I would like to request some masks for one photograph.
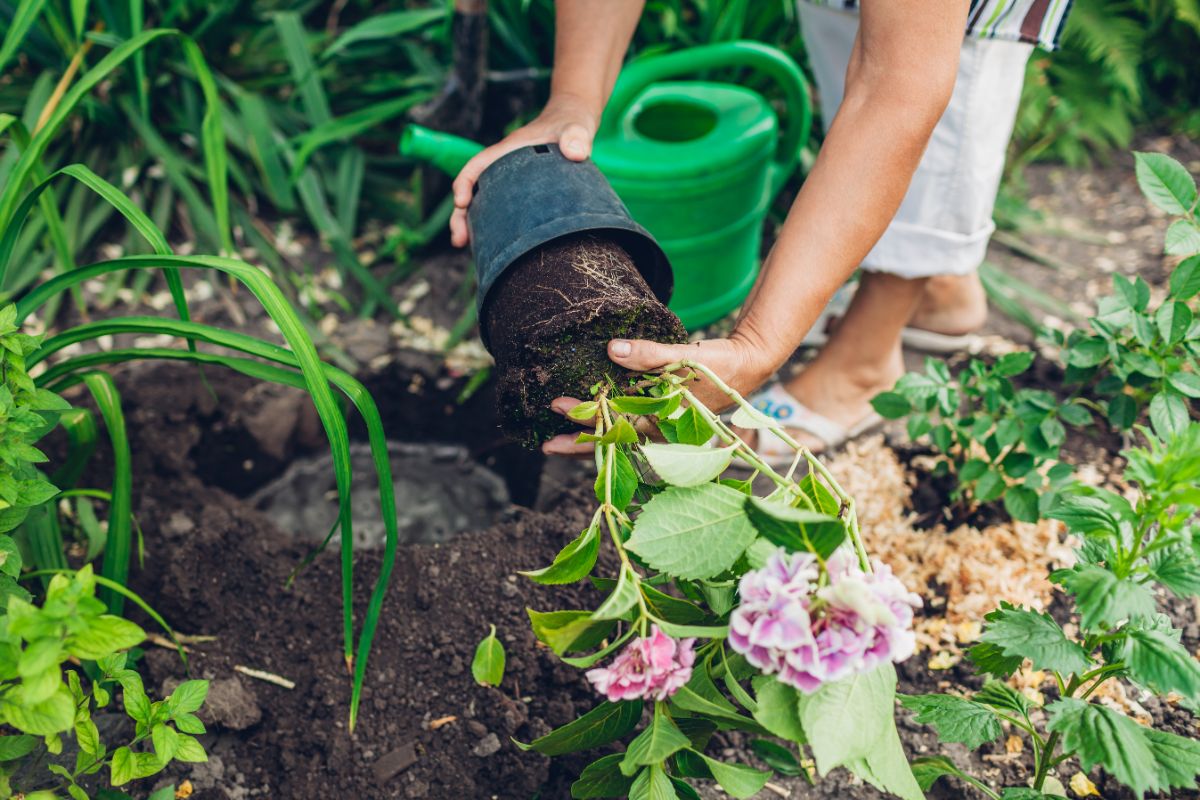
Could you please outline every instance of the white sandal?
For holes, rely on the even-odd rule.
[[[848,441],[859,437],[880,427],[884,421],[883,417],[873,410],[857,423],[847,427],[810,409],[783,388],[781,383],[773,382],[747,399],[755,409],[787,429],[801,430],[820,440],[821,444],[813,452],[830,452]],[[772,467],[787,469],[795,458],[795,451],[775,435],[760,431],[755,451]]]

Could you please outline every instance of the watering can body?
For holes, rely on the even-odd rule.
[[[592,159],[638,223],[650,232],[669,258],[674,275],[674,292],[670,306],[689,329],[715,321],[740,305],[757,277],[762,226],[772,199],[795,168],[812,121],[807,86],[795,62],[782,51],[754,42],[728,42],[637,60],[623,70],[610,99],[594,143]],[[424,158],[450,172],[479,150],[479,145],[410,127],[400,147],[405,154]],[[735,84],[672,79],[714,68],[747,68],[766,74],[781,87],[786,103],[786,125],[782,128],[772,107],[760,93]]]

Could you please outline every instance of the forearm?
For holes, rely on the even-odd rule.
[[[583,102],[598,121],[619,73],[624,56],[642,11],[644,0],[556,0],[556,33],[554,69],[551,82],[551,102],[566,97]]]
[[[883,42],[869,38],[868,3],[863,3],[863,29],[848,71],[845,98],[829,130],[817,160],[790,211],[738,323],[735,337],[743,338],[764,356],[762,368],[767,375],[789,358],[834,292],[855,270],[889,225],[905,194],[931,134],[952,93],[962,28],[946,28],[930,48],[905,47],[902,35]]]

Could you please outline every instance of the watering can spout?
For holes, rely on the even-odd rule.
[[[410,124],[403,132],[400,139],[399,150],[402,155],[424,161],[452,176],[456,175],[471,158],[483,149],[482,145],[464,138],[431,130],[420,125]]]

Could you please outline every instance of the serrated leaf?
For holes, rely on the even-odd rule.
[[[633,776],[641,767],[659,764],[676,752],[690,746],[690,741],[676,726],[665,712],[663,704],[656,704],[651,723],[636,737],[628,744],[620,769],[625,776]]]
[[[1152,398],[1149,408],[1149,414],[1152,426],[1155,432],[1160,438],[1168,439],[1181,435],[1186,429],[1190,422],[1190,416],[1187,405],[1183,398],[1169,390],[1157,394]]]
[[[981,638],[981,642],[994,645],[1005,659],[1030,658],[1035,669],[1047,669],[1066,674],[1081,673],[1087,670],[1091,661],[1080,645],[1068,639],[1062,629],[1049,615],[1006,605],[985,616],[986,623]]]
[[[714,433],[713,429],[702,413],[695,408],[688,406],[674,422],[674,429],[675,439],[678,443],[693,445],[704,445],[713,437]]]
[[[503,680],[506,657],[503,645],[496,636],[496,627],[491,625],[489,634],[478,643],[472,662],[472,675],[476,683],[485,686],[500,686]]]
[[[917,723],[932,725],[943,742],[962,743],[969,749],[974,750],[986,742],[995,740],[1003,733],[999,719],[991,709],[978,702],[950,695],[927,694],[912,696],[900,695],[900,702],[904,707],[917,713],[914,718]]]
[[[747,516],[758,533],[768,540],[790,552],[814,552],[826,559],[844,542],[847,534],[844,523],[837,517],[816,511],[788,506],[781,503],[752,496],[745,498],[744,505]]]
[[[518,573],[538,583],[545,585],[559,585],[573,583],[587,576],[595,566],[601,543],[600,528],[592,524],[578,536],[559,551],[551,565],[538,570],[524,571]]]
[[[1024,716],[1030,707],[1029,699],[1006,683],[998,680],[988,680],[982,688],[976,692],[973,699],[977,702],[1007,712],[1011,712],[1019,716]]]
[[[583,770],[579,777],[571,786],[571,797],[577,800],[588,800],[592,798],[622,798],[628,796],[633,780],[622,773],[619,766],[624,757],[624,753],[616,753],[605,756],[590,764]]]
[[[1177,547],[1163,553],[1156,559],[1151,560],[1152,577],[1180,598],[1200,595],[1200,562],[1193,553],[1182,547]]]
[[[1135,152],[1135,172],[1139,186],[1144,195],[1155,205],[1167,213],[1179,215],[1187,213],[1195,203],[1197,192],[1195,182],[1184,166],[1174,159],[1164,154]]]
[[[654,569],[677,577],[695,579],[712,577],[730,568],[755,538],[756,533],[743,508],[745,495],[731,488],[717,484],[706,484],[698,487],[670,487],[647,502],[638,518],[626,547],[638,555]]]
[[[1154,754],[1141,726],[1132,720],[1106,707],[1065,697],[1047,707],[1048,716],[1047,729],[1062,736],[1064,751],[1076,753],[1085,772],[1098,765],[1119,781],[1139,794],[1155,789],[1159,784]]]
[[[752,797],[760,790],[771,776],[771,771],[761,771],[742,764],[731,764],[709,757],[697,752],[707,767],[712,776],[726,793],[735,798],[743,799]]]
[[[1123,659],[1128,667],[1130,675],[1134,680],[1154,690],[1156,694],[1163,695],[1169,692],[1176,692],[1195,703],[1200,702],[1200,664],[1185,647],[1168,634],[1159,630],[1130,628],[1127,633]]]
[[[1153,753],[1158,773],[1158,784],[1161,789],[1196,789],[1196,777],[1200,772],[1200,741],[1149,728],[1143,731]]]
[[[665,444],[649,443],[641,446],[641,451],[655,472],[668,484],[683,487],[697,486],[712,481],[727,469],[736,451],[736,446],[720,448],[681,444]]]
[[[1155,322],[1160,335],[1167,344],[1174,344],[1183,341],[1192,323],[1194,314],[1185,302],[1176,300],[1171,300],[1163,303],[1155,314]]]
[[[1008,514],[1015,520],[1032,523],[1037,521],[1039,517],[1039,500],[1037,492],[1025,486],[1012,486],[1007,489],[1003,496],[1004,507]]]
[[[963,773],[946,756],[933,756],[914,759],[912,763],[912,772],[918,784],[923,791],[929,791],[933,784],[940,778],[944,776],[959,776]]]
[[[17,735],[0,735],[0,762],[11,761],[22,758],[34,750],[38,742],[38,737],[27,734],[19,734]]]
[[[1155,613],[1156,607],[1153,595],[1148,586],[1126,579],[1120,579],[1106,569],[1092,564],[1078,564],[1070,570],[1058,570],[1051,574],[1051,580],[1062,585],[1075,598],[1081,624],[1085,630],[1094,631],[1112,627],[1123,620],[1139,617],[1149,617]]]

